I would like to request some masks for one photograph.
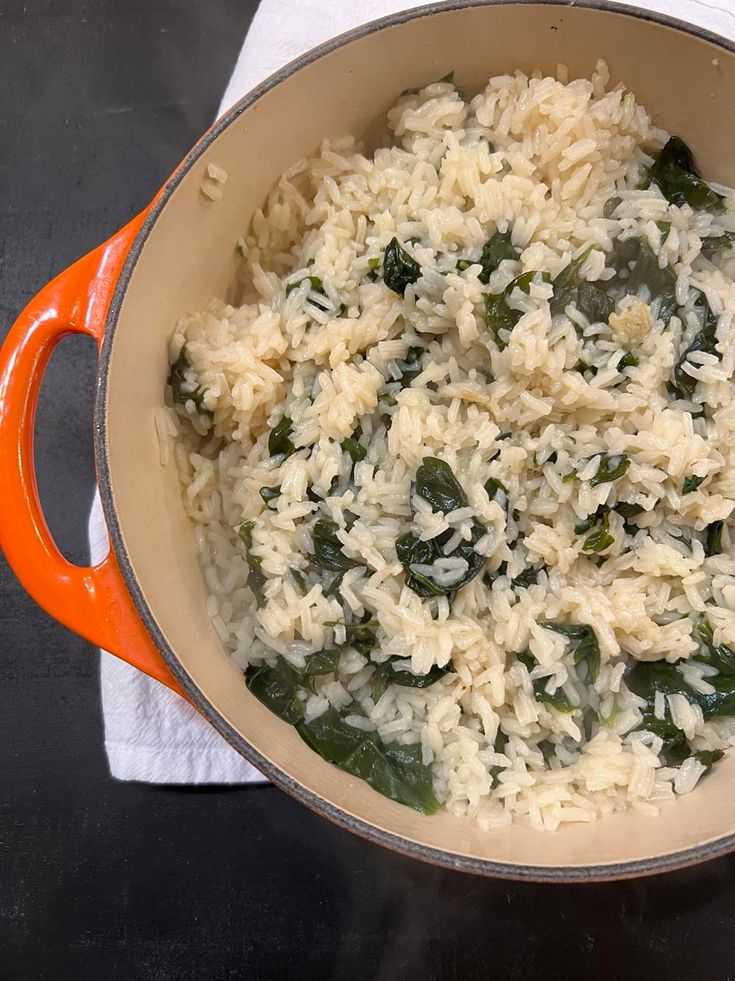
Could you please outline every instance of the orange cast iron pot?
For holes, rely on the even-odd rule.
[[[154,417],[163,402],[168,340],[179,316],[204,307],[212,296],[231,297],[236,271],[235,244],[281,171],[317,148],[321,139],[351,133],[379,140],[386,112],[403,89],[427,83],[451,71],[464,92],[478,91],[490,75],[521,69],[555,73],[559,61],[568,64],[570,77],[590,75],[599,57],[608,61],[613,81],[622,80],[652,112],[655,123],[681,135],[694,149],[705,175],[735,185],[735,129],[730,124],[735,95],[735,48],[725,40],[667,18],[609,4],[518,1],[434,4],[366,25],[305,55],[255,89],[214,125],[188,155],[149,208],[107,242],[57,277],[22,311],[0,352],[0,545],[23,586],[52,615],[91,642],[117,654],[190,700],[232,745],[276,783],[325,816],[371,840],[424,860],[461,870],[519,878],[556,881],[602,879],[647,874],[720,855],[735,846],[735,759],[727,759],[690,795],[664,807],[657,820],[631,812],[546,835],[519,825],[487,832],[447,812],[427,817],[386,799],[323,760],[246,690],[241,673],[226,655],[206,614],[206,593],[196,559],[193,530],[182,508],[175,465],[161,466]],[[95,418],[95,449],[98,481],[111,540],[110,555],[98,566],[80,569],[65,560],[52,540],[40,508],[33,463],[34,415],[45,366],[57,342],[70,333],[91,334],[100,349]],[[210,162],[229,172],[222,201],[212,202],[200,190]]]

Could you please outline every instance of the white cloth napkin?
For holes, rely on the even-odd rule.
[[[105,746],[112,775],[117,779],[165,784],[240,783],[265,781],[264,777],[231,748],[189,704],[130,665],[102,651],[101,670],[102,703],[105,728]],[[261,0],[219,109],[220,115],[250,89],[291,60],[328,39],[375,18],[421,5],[415,0]],[[679,17],[731,38],[735,37],[735,0],[722,0],[718,3],[701,0],[638,0],[637,6]],[[108,538],[97,495],[90,514],[89,533],[92,562],[99,562],[107,552]]]

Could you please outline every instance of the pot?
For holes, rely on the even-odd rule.
[[[648,874],[717,856],[735,847],[735,756],[724,760],[694,793],[664,807],[658,820],[630,812],[546,835],[521,826],[487,832],[446,812],[426,817],[385,798],[317,756],[290,727],[268,711],[246,689],[241,673],[227,657],[206,614],[204,583],[197,564],[192,527],[183,510],[175,465],[161,467],[154,415],[163,402],[168,339],[178,318],[227,293],[236,276],[233,246],[280,172],[316,147],[323,136],[374,132],[399,91],[454,72],[463,91],[478,90],[489,75],[514,69],[552,71],[564,61],[572,76],[590,75],[599,57],[608,61],[613,81],[624,80],[660,124],[692,144],[705,174],[721,182],[735,184],[735,129],[723,125],[735,100],[735,47],[722,39],[668,18],[611,4],[520,1],[435,4],[368,24],[306,54],[253,90],[205,133],[147,209],[107,242],[55,278],[21,313],[0,352],[0,471],[3,481],[0,544],[23,586],[49,613],[96,645],[111,650],[190,700],[232,745],[279,786],[326,817],[368,839],[426,861],[466,871],[537,880],[591,880]],[[96,469],[112,546],[108,557],[95,568],[76,568],[62,557],[49,533],[39,503],[33,467],[34,414],[45,365],[58,340],[71,333],[91,334],[99,346],[95,431]],[[200,190],[210,162],[229,172],[222,201],[211,201]]]

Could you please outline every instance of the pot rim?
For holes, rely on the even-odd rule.
[[[125,584],[142,620],[162,658],[193,704],[225,740],[274,784],[314,811],[338,826],[376,844],[427,863],[454,870],[521,881],[568,883],[626,879],[679,869],[725,855],[735,849],[735,832],[695,846],[646,859],[596,865],[534,866],[479,859],[416,842],[377,827],[337,807],[289,777],[264,757],[233,728],[189,677],[159,627],[134,572],[124,541],[113,497],[107,445],[107,392],[111,350],[128,283],[151,231],[180,182],[217,138],[266,93],[320,58],[356,40],[393,26],[456,9],[497,6],[533,6],[574,7],[614,13],[658,24],[701,39],[735,54],[735,43],[704,28],[664,14],[608,0],[448,0],[431,3],[373,20],[343,33],[300,55],[253,88],[212,124],[184,158],[160,191],[131,247],[115,287],[105,323],[104,340],[99,355],[94,408],[94,455],[100,496],[112,548]]]

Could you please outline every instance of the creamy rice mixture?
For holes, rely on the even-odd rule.
[[[209,595],[208,611],[222,642],[245,673],[244,684],[327,758],[390,797],[430,814],[440,806],[492,828],[519,820],[545,831],[630,808],[655,816],[660,803],[691,790],[735,739],[735,560],[728,523],[735,505],[734,282],[735,215],[728,190],[701,180],[684,143],[655,128],[644,107],[600,65],[591,79],[500,75],[469,100],[448,79],[403,94],[388,115],[391,140],[370,154],[353,137],[329,141],[282,176],[236,249],[242,257],[241,302],[236,307],[217,300],[178,323],[171,342],[170,406],[158,418],[164,460],[173,449]]]

